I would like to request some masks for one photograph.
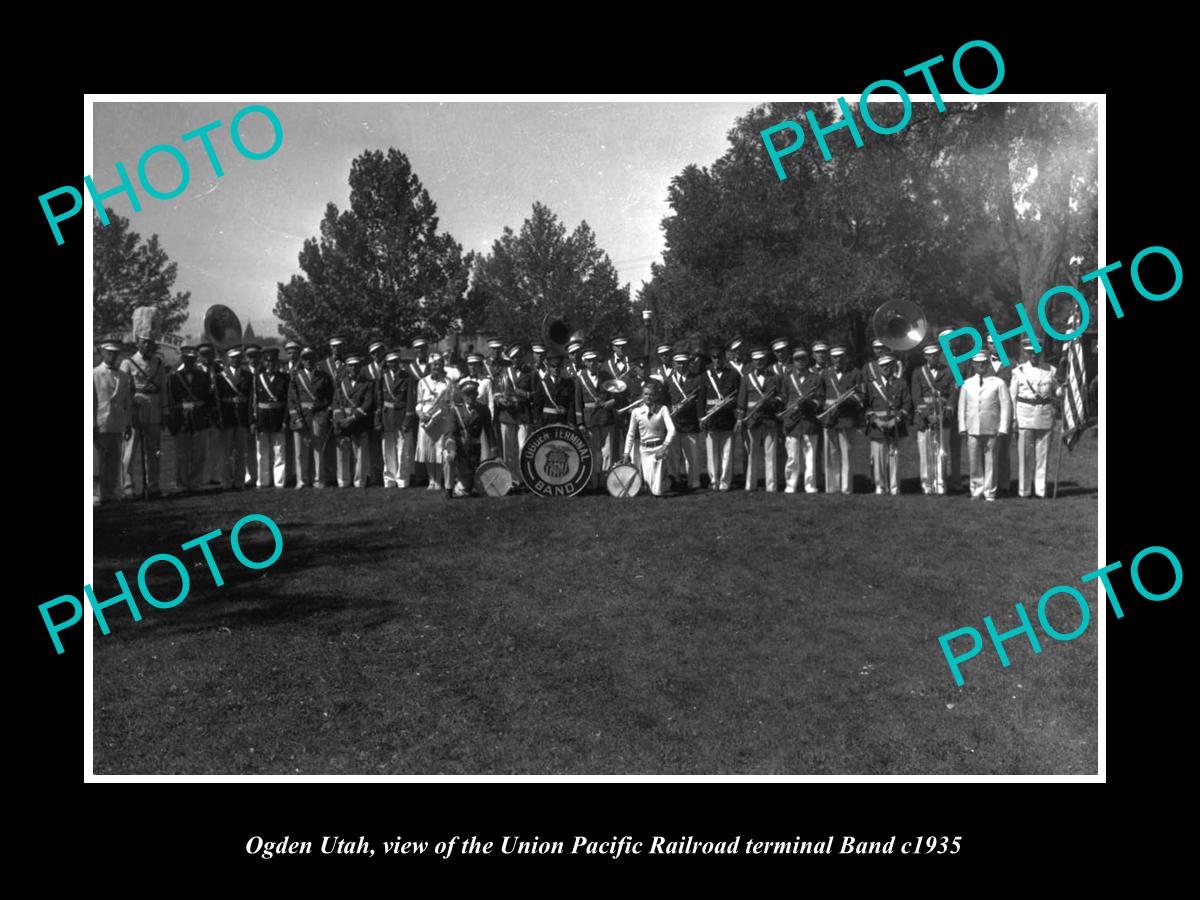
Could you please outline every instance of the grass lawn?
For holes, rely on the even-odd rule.
[[[141,561],[218,527],[224,534],[212,547],[227,584],[216,589],[198,550],[187,551],[193,591],[180,606],[162,611],[143,604],[141,623],[114,606],[109,637],[94,631],[94,758],[97,773],[281,774],[506,773],[1094,773],[1097,768],[1097,635],[1095,590],[1088,589],[1094,624],[1069,644],[1042,638],[1038,656],[1023,637],[1008,642],[1011,668],[1003,669],[990,648],[964,666],[965,686],[956,687],[937,642],[939,634],[992,617],[1001,631],[1019,624],[1012,605],[1022,599],[1032,615],[1041,592],[1097,567],[1097,444],[1094,430],[1063,461],[1059,500],[972,501],[966,496],[924,497],[916,483],[915,439],[902,447],[906,494],[901,497],[732,493],[618,501],[603,495],[551,500],[528,496],[453,502],[426,490],[266,490],[127,503],[95,511],[95,586],[101,600],[117,593],[113,571],[122,568],[132,583]],[[238,565],[227,541],[231,525],[250,512],[276,520],[286,545],[277,564],[259,573]],[[251,524],[242,535],[247,556],[262,560],[271,548],[266,530]],[[156,566],[149,582],[165,599],[177,594],[178,580],[170,566]],[[1079,619],[1064,602],[1050,621],[1070,632]],[[857,472],[867,471],[866,441],[860,442]]]

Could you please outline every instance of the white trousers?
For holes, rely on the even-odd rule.
[[[871,456],[875,478],[875,493],[889,493],[893,495],[899,495],[899,448],[895,441],[886,439],[882,441],[871,440]]]
[[[659,459],[656,455],[662,446],[653,448],[640,448],[641,473],[643,481],[651,493],[656,496],[662,496],[666,490],[666,470],[665,459]],[[669,447],[667,456],[670,457]]]
[[[855,430],[852,426],[845,428],[830,428],[824,430],[825,454],[824,464],[826,493],[840,492],[844,494],[853,494],[852,454],[855,443]]]
[[[273,472],[273,483],[276,488],[285,487],[286,464],[285,443],[285,435],[283,431],[271,432],[259,430],[257,436],[258,462],[258,480],[257,485],[261,488],[271,486]]]
[[[367,457],[367,444],[368,436],[365,431],[351,436],[342,436],[338,438],[338,467],[337,474],[338,486],[344,488],[351,486],[351,478],[355,487],[365,487],[368,462]]]
[[[921,480],[923,492],[927,494],[945,494],[948,456],[951,450],[951,433],[949,428],[943,426],[940,430],[940,455],[934,452],[933,443],[934,431],[931,427],[917,433]],[[930,466],[931,459],[934,464]]]
[[[733,472],[733,450],[734,446],[733,431],[710,431],[705,432],[705,442],[708,470],[710,477],[710,486],[714,489],[729,490]]]
[[[676,432],[676,440],[681,467],[677,474],[682,477],[686,473],[688,486],[694,489],[700,487],[701,457],[701,436],[698,432],[694,433]]]
[[[997,435],[985,435],[981,436],[969,435],[968,446],[970,461],[970,486],[972,498],[982,496],[994,499],[997,491],[996,478],[995,454],[997,442]]]
[[[135,491],[135,474],[138,484],[142,478],[141,467],[141,441],[145,441],[146,482],[150,491],[157,491],[161,488],[159,481],[161,449],[161,429],[159,424],[148,424],[139,428],[135,427],[129,440],[123,442],[122,458],[123,482],[125,491],[131,492]]]
[[[1032,488],[1037,497],[1046,497],[1047,462],[1051,440],[1052,429],[1036,429],[1020,428],[1018,436],[1018,452],[1019,492],[1021,497],[1029,497]]]
[[[385,429],[383,433],[382,445],[383,461],[383,480],[385,487],[405,486],[411,470],[414,447],[414,432],[405,432],[400,429]]]
[[[122,433],[109,433],[93,431],[93,447],[94,451],[93,462],[94,483],[93,496],[94,501],[113,501],[122,499],[121,483],[122,441]]]
[[[803,473],[805,493],[817,493],[816,472],[816,454],[817,434],[790,435],[785,438],[787,457],[785,469],[786,488],[793,492],[798,491],[802,472]]]
[[[748,449],[746,491],[756,490],[759,477],[764,476],[766,490],[771,493],[777,490],[776,444],[777,430],[774,423],[760,425],[750,429],[750,441]]]

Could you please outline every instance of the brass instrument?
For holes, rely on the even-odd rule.
[[[710,411],[700,418],[699,424],[703,425],[706,421],[720,411],[736,401],[736,393],[732,393],[722,400]]]
[[[629,411],[639,406],[644,405],[646,401],[642,399],[640,399],[616,411],[616,413],[621,414]]]
[[[673,417],[687,405],[694,401],[699,392],[699,387],[690,393],[678,402],[670,407],[670,415]]]
[[[921,343],[929,328],[928,321],[921,306],[910,301],[898,299],[885,302],[876,309],[872,322],[875,335],[886,347],[895,351],[909,350]]]
[[[844,401],[856,393],[856,389],[852,387],[835,398],[831,405],[816,416],[817,421],[824,423],[826,417],[830,415],[837,410]]]
[[[618,378],[615,378],[604,381],[600,385],[601,390],[613,395],[618,395],[623,394],[628,388],[628,384],[622,379]]]
[[[208,307],[203,320],[203,331],[205,339],[211,342],[219,352],[223,352],[229,347],[242,341],[242,327],[235,313],[229,307],[219,304]]]
[[[778,384],[774,383],[771,387],[747,412],[742,422],[746,427],[754,427],[755,422],[760,411],[769,399],[773,398],[778,390]]]

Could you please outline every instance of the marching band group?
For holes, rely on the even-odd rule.
[[[139,471],[146,496],[159,496],[160,431],[165,424],[175,442],[175,488],[184,494],[218,482],[222,488],[419,486],[460,497],[472,495],[472,477],[481,462],[498,457],[508,468],[516,491],[522,490],[518,459],[530,431],[547,424],[571,424],[587,435],[594,461],[591,490],[614,464],[635,460],[652,495],[698,490],[706,473],[710,490],[777,490],[782,477],[785,493],[853,492],[853,451],[859,431],[870,441],[872,478],[876,494],[899,494],[899,441],[915,426],[923,493],[944,495],[959,484],[961,436],[967,435],[971,497],[992,500],[1009,484],[1009,434],[1018,433],[1019,494],[1044,496],[1057,381],[1030,344],[1023,345],[1021,365],[1004,368],[994,352],[976,355],[970,375],[957,387],[936,341],[921,347],[922,363],[906,373],[904,361],[875,340],[872,360],[857,369],[844,345],[818,341],[805,349],[784,338],[753,348],[739,338],[696,351],[660,344],[651,358],[629,358],[626,338],[612,339],[608,353],[573,340],[562,353],[547,353],[547,344],[489,342],[489,355],[468,354],[465,373],[417,339],[410,360],[376,340],[362,356],[346,352],[346,340],[334,336],[325,357],[293,341],[280,349],[251,344],[229,347],[221,360],[212,344],[181,348],[181,365],[169,371],[150,334],[140,334],[137,351],[121,361],[122,344],[105,342],[93,373],[97,503],[133,496]]]

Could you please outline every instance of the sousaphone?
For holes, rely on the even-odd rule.
[[[209,307],[205,313],[203,322],[205,339],[213,343],[219,352],[242,342],[242,328],[237,316],[228,306],[217,304]]]
[[[920,344],[929,329],[928,321],[921,306],[908,300],[897,299],[885,302],[878,307],[874,314],[872,322],[875,335],[885,346],[894,351],[906,351]]]

